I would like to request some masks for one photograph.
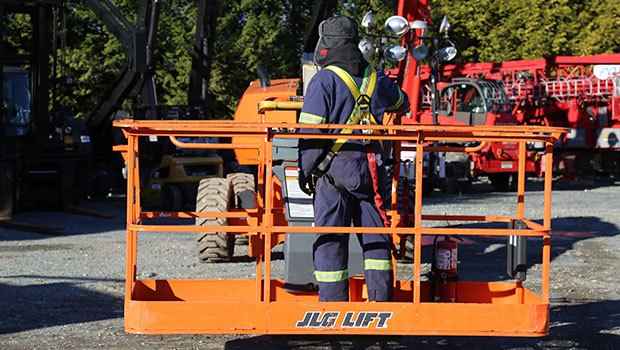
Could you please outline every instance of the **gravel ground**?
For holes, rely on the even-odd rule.
[[[555,183],[554,190],[551,283],[551,312],[550,335],[542,338],[416,337],[331,337],[216,335],[177,335],[151,336],[127,334],[123,329],[124,265],[125,243],[125,204],[122,198],[83,203],[83,207],[114,215],[109,219],[60,212],[29,212],[16,214],[15,220],[29,223],[59,226],[62,230],[46,234],[0,229],[0,349],[140,349],[144,348],[171,349],[405,349],[413,348],[438,349],[620,349],[620,280],[617,276],[620,266],[620,181],[594,179],[577,183]],[[140,239],[138,278],[203,278],[252,277],[254,265],[242,257],[233,263],[208,265],[198,263],[195,257],[193,234],[156,233]],[[491,192],[488,184],[479,183],[466,194],[447,195],[437,192],[425,199],[424,214],[512,215],[516,211],[514,194]],[[503,260],[505,238],[470,239],[461,245],[459,271],[463,280],[477,280],[481,272],[505,278]],[[529,182],[526,197],[526,217],[533,219],[542,219],[541,183]],[[532,265],[528,272],[527,285],[536,291],[540,278],[540,251],[528,248],[528,258]],[[281,254],[275,253],[273,277],[282,276],[283,262]],[[243,247],[238,246],[237,255],[243,256]],[[425,246],[423,253],[427,258],[429,249]],[[530,242],[534,248],[540,242]]]

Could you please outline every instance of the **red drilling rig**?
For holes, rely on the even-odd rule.
[[[449,42],[447,33],[443,36],[429,36],[424,24],[415,26],[419,22],[430,23],[430,0],[411,1],[401,0],[398,7],[398,14],[418,29],[403,37],[402,45],[410,52],[390,74],[399,82],[412,101],[412,112],[409,118],[402,118],[402,124],[474,125],[541,125],[567,127],[571,129],[557,144],[556,169],[561,175],[573,177],[579,174],[596,173],[620,175],[620,54],[606,54],[579,57],[555,56],[532,60],[522,60],[497,63],[477,63],[455,64],[433,61],[433,55]],[[469,179],[479,176],[487,176],[498,190],[512,189],[517,156],[515,144],[490,142],[480,147],[473,147],[464,157],[454,154],[446,154],[444,175],[463,181],[465,171]],[[544,167],[538,153],[540,145],[531,144],[527,153],[526,172],[532,175],[541,175]],[[431,57],[429,65],[420,65],[425,57]],[[423,50],[417,51],[422,46],[429,46]]]
[[[552,56],[540,59],[512,61],[497,63],[472,63],[457,65],[443,65],[442,76],[448,80],[454,81],[465,77],[474,82],[481,79],[497,81],[502,86],[512,105],[511,113],[522,125],[539,125],[569,127],[571,131],[563,136],[556,146],[558,155],[556,163],[557,169],[566,176],[574,177],[579,174],[598,173],[616,175],[620,174],[620,54],[603,54],[590,56]],[[421,80],[429,78],[431,72],[429,67],[421,67]],[[425,96],[430,96],[430,89],[423,89]],[[531,149],[536,149],[536,145],[532,145]],[[545,169],[538,165],[536,169]]]
[[[466,74],[449,76],[446,69],[455,65],[446,64],[456,55],[456,50],[448,35],[450,24],[444,19],[438,34],[428,34],[427,25],[430,20],[430,0],[410,1],[400,0],[397,13],[414,29],[404,36],[402,42],[408,53],[395,69],[390,70],[391,75],[407,93],[412,103],[411,114],[401,120],[402,124],[495,126],[518,125],[520,120],[513,114],[513,105],[501,82],[483,77],[466,78]],[[488,142],[480,144],[467,145],[465,153],[434,154],[435,159],[441,159],[437,171],[447,184],[458,184],[461,188],[467,186],[474,177],[487,176],[498,191],[516,188],[516,177],[518,158],[517,144],[509,142]],[[538,170],[535,152],[526,152],[526,173],[533,174]],[[426,59],[431,62],[429,66],[422,66],[421,62]]]

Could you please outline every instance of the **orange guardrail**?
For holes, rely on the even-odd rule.
[[[240,123],[232,121],[149,121],[121,120],[113,123],[127,136],[127,146],[119,148],[127,162],[127,224],[125,318],[125,330],[134,333],[334,334],[413,335],[542,336],[548,333],[549,312],[552,158],[553,146],[564,129],[547,127],[513,126],[425,126],[395,125],[362,127],[382,130],[381,134],[368,135],[331,133],[315,134],[289,132],[303,125],[286,123]],[[273,172],[273,140],[299,138],[394,140],[396,162],[392,190],[391,228],[338,227],[290,227],[282,218],[283,209]],[[144,212],[140,202],[139,165],[139,139],[150,136],[169,137],[178,147],[205,148],[235,148],[232,143],[216,145],[185,144],[176,137],[239,137],[256,141],[251,145],[258,153],[257,204],[255,209],[237,209],[222,213],[186,212]],[[415,191],[414,214],[399,213],[396,203],[400,142],[405,142],[420,155],[430,148],[433,141],[517,142],[519,146],[518,182],[514,216],[423,215],[423,191]],[[272,247],[284,239],[284,233],[315,233],[319,232],[376,234],[390,233],[397,243],[402,235],[414,235],[413,280],[395,280],[394,301],[383,303],[365,303],[363,278],[350,278],[350,302],[319,302],[316,293],[293,293],[286,290],[284,280],[271,278]],[[530,236],[542,238],[542,270],[540,295],[525,287],[517,280],[480,282],[457,281],[458,298],[455,303],[439,303],[431,300],[431,282],[421,280],[421,264],[422,235]],[[214,231],[248,235],[251,254],[256,260],[255,278],[223,280],[167,280],[137,279],[137,235],[152,232],[193,232]],[[527,142],[545,142],[544,204],[542,225],[525,218],[525,155]],[[525,229],[430,227],[423,225],[430,220],[445,220],[469,222],[507,222],[518,220],[525,224]],[[202,226],[145,224],[144,219],[158,217],[181,218],[224,217],[229,219],[228,226]],[[415,188],[422,189],[423,157],[415,157]],[[317,125],[323,129],[340,129],[340,125]],[[405,214],[412,223],[413,227],[404,227]],[[355,130],[363,126],[346,126]]]

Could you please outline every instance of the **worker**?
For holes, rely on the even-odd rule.
[[[369,65],[358,48],[359,41],[357,23],[346,16],[336,16],[325,20],[319,26],[319,38],[314,55],[315,63],[321,68],[309,82],[299,120],[300,124],[382,124],[384,112],[402,112],[408,110],[409,104],[406,94],[386,76]],[[384,227],[389,221],[385,214],[384,206],[387,178],[385,166],[388,152],[378,141],[348,140],[321,140],[308,138],[299,140],[299,185],[305,193],[314,195],[314,221],[316,226],[357,227]],[[320,301],[348,301],[348,234],[318,234],[313,249],[315,276],[318,283]],[[365,275],[369,301],[390,301],[392,297],[393,273],[391,254],[391,240],[389,234],[357,234],[363,251]],[[326,130],[302,127],[301,132],[362,133],[362,130]]]

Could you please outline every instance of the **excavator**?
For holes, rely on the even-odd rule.
[[[135,111],[134,118],[153,119],[189,114],[203,118],[210,63],[214,13],[211,2],[200,1],[198,26],[192,54],[192,75],[188,106],[158,106],[155,82],[155,50],[161,1],[143,0],[139,1],[136,22],[132,24],[109,0],[85,0],[85,4],[120,43],[127,62],[113,83],[107,98],[91,109],[84,119],[73,118],[68,110],[58,103],[58,95],[71,86],[61,85],[68,80],[63,74],[63,52],[66,41],[66,20],[71,4],[63,0],[21,1],[1,0],[0,5],[0,77],[3,82],[3,89],[0,95],[1,108],[0,141],[1,202],[0,215],[4,223],[9,223],[15,211],[31,209],[68,209],[87,197],[103,197],[122,187],[122,159],[111,147],[122,140],[122,135],[110,125],[125,100],[131,100]],[[163,197],[174,200],[173,207],[177,208],[189,200],[194,203],[197,183],[203,172],[189,174],[190,162],[196,163],[196,159],[163,157],[170,144],[157,142],[153,137],[144,151],[143,166],[163,168],[161,160],[173,165],[171,175],[158,179],[171,184],[150,192],[156,202]],[[10,24],[24,17],[28,25],[26,39],[12,40]],[[223,162],[220,157],[208,155],[201,164],[222,166]],[[165,173],[160,169],[157,174]]]
[[[62,107],[52,101],[50,96],[56,96],[57,91],[51,87],[57,83],[51,78],[58,65],[57,48],[49,38],[55,27],[54,14],[61,4],[58,0],[24,1],[2,0],[0,6],[0,76],[3,86],[0,96],[0,170],[2,174],[0,200],[2,204],[1,217],[3,223],[12,219],[14,211],[35,208],[60,208],[78,203],[85,194],[87,173],[85,173],[91,152],[90,136],[83,122],[68,115]],[[8,27],[17,16],[24,18],[26,27],[22,40],[8,40]]]

